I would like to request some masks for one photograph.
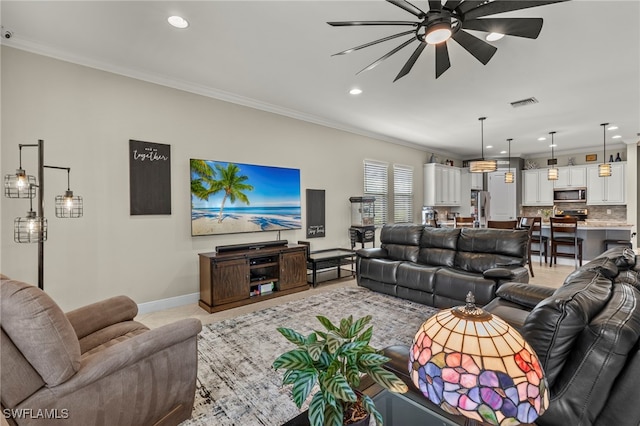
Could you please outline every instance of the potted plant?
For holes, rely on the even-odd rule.
[[[381,366],[390,360],[369,345],[373,330],[372,326],[365,328],[371,320],[371,316],[366,316],[354,321],[353,316],[340,320],[339,326],[334,325],[330,320],[323,316],[316,317],[327,331],[313,331],[308,337],[288,328],[277,328],[286,339],[295,344],[297,348],[282,354],[274,361],[273,366],[276,370],[281,368],[286,369],[283,380],[283,385],[292,385],[292,400],[300,408],[318,383],[319,389],[313,396],[309,404],[308,417],[311,426],[338,426],[355,424],[359,421],[368,426],[369,415],[373,416],[378,426],[383,426],[383,420],[372,399],[366,395],[356,392],[362,374],[366,374],[377,383],[390,391],[403,393],[407,391],[405,383],[394,374]]]

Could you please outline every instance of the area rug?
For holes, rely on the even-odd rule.
[[[409,345],[422,322],[438,311],[434,308],[381,294],[359,287],[348,287],[334,290],[205,326],[198,338],[198,371],[196,397],[192,419],[182,423],[183,426],[210,425],[221,426],[234,425],[251,426],[255,425],[278,426],[298,415],[300,411],[290,399],[290,388],[281,386],[282,372],[273,370],[271,366],[276,356],[295,347],[277,332],[276,327],[289,327],[306,335],[315,329],[323,329],[315,316],[323,314],[335,323],[349,315],[359,318],[366,315],[372,315],[373,335],[371,345],[378,349],[399,344]]]

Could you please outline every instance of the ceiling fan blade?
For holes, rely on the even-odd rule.
[[[443,7],[444,8],[452,11],[458,7],[463,1],[461,0],[447,0]]]
[[[414,65],[416,61],[428,43],[420,42],[418,47],[415,50],[396,77],[395,76],[394,82],[408,74]]]
[[[354,26],[377,25],[397,25],[412,26],[416,26],[420,23],[408,21],[332,21],[327,23],[332,26]]]
[[[507,35],[536,39],[540,33],[543,25],[543,18],[486,18],[484,19],[473,19],[464,21],[462,28],[467,29],[476,30],[499,33]]]
[[[430,11],[441,10],[442,8],[442,4],[440,0],[429,0],[429,5]]]
[[[436,79],[446,71],[451,66],[448,52],[448,48],[446,42],[435,44],[436,54]]]
[[[507,0],[495,0],[495,1],[483,4],[473,9],[469,10],[465,13],[465,18],[469,19],[501,13],[541,6],[551,4],[567,1],[569,0],[542,0],[534,1],[536,0],[527,1],[523,0],[519,1]]]
[[[471,0],[464,0],[460,6],[460,11],[464,14],[465,14],[471,10],[476,8],[486,2],[482,0],[481,1]]]
[[[356,74],[356,75],[361,73],[372,69],[388,58],[416,40],[415,38],[411,38],[389,52],[374,62],[357,73]]]
[[[498,49],[497,48],[474,36],[462,30],[455,32],[452,38],[482,63],[486,65]]]
[[[414,30],[407,31],[396,34],[376,40],[356,47],[351,48],[341,52],[332,55],[330,56],[335,56],[347,54],[367,47],[393,39],[399,37],[410,34],[414,34]]]
[[[427,15],[422,10],[405,0],[386,0],[390,3],[414,15],[420,19],[422,19]]]

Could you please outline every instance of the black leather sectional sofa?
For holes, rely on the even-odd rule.
[[[484,308],[517,327],[536,352],[546,375],[551,397],[549,408],[535,423],[540,426],[628,426],[640,424],[640,406],[637,402],[637,391],[640,374],[640,263],[633,251],[623,247],[614,247],[569,275],[559,289],[553,289],[535,285],[511,283],[503,285],[497,292],[498,297]]]
[[[440,308],[464,305],[468,291],[474,292],[477,305],[481,306],[490,302],[495,296],[497,288],[506,281],[526,283],[530,280],[526,266],[528,243],[528,232],[519,230],[464,228],[459,229],[433,228],[412,224],[384,225],[380,233],[381,247],[358,249],[356,261],[358,285],[380,292]]]

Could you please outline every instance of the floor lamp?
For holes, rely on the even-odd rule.
[[[44,168],[67,170],[67,177],[68,187],[63,195],[55,196],[56,217],[65,218],[78,218],[83,216],[83,200],[81,196],[75,196],[70,189],[70,167],[49,166],[44,164],[44,141],[39,139],[37,144],[19,144],[20,164],[15,174],[7,174],[4,178],[4,193],[6,198],[30,198],[30,209],[26,217],[19,217],[14,220],[14,241],[18,243],[38,243],[38,285],[40,289],[44,289],[44,243],[47,238],[48,224],[44,214]],[[37,179],[31,175],[27,175],[22,168],[22,148],[38,148],[38,172]],[[38,194],[38,202],[37,213],[33,211],[33,203],[36,193]]]

